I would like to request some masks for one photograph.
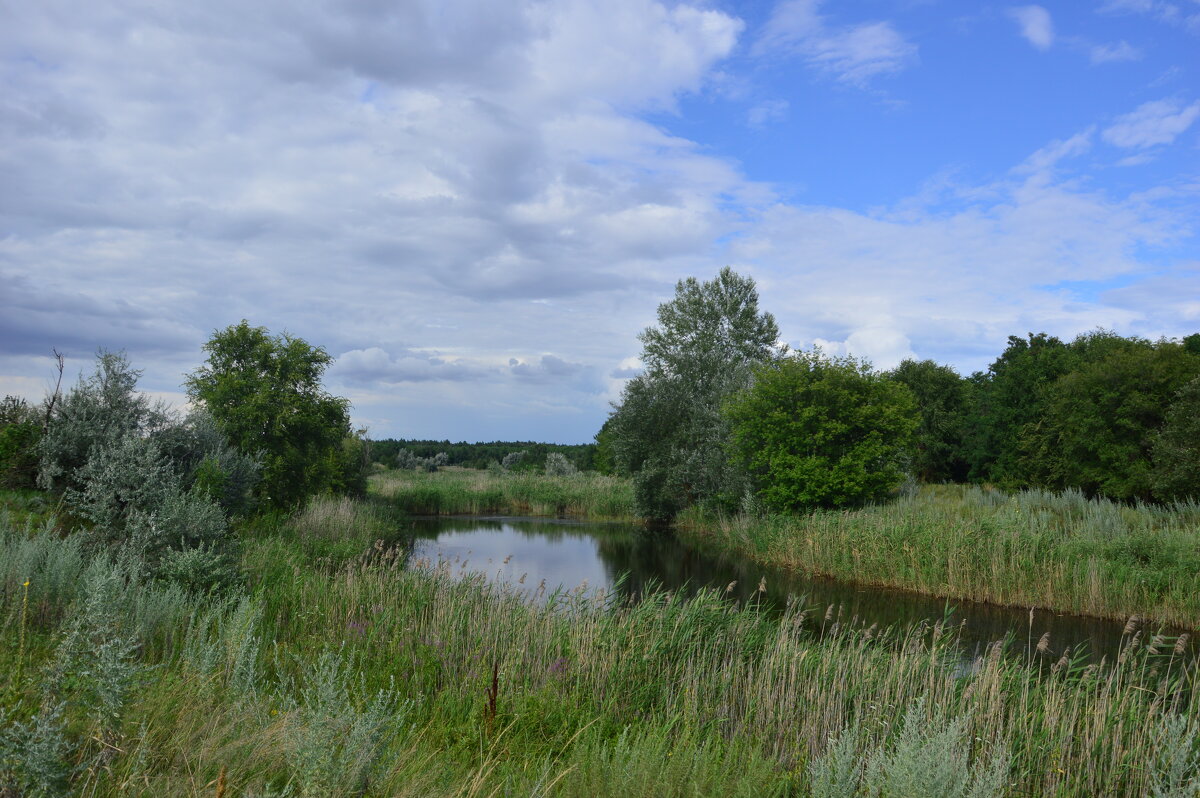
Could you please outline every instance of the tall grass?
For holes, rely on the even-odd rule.
[[[592,520],[635,522],[639,520],[634,509],[632,487],[627,480],[589,472],[562,476],[548,476],[531,473],[499,473],[461,469],[445,469],[438,472],[390,471],[372,476],[370,488],[373,495],[387,499],[403,510],[415,514],[497,514],[566,517],[586,517]]]
[[[822,784],[837,783],[842,794],[866,793],[874,785],[967,785],[955,768],[992,790],[971,795],[1145,795],[1153,788],[1189,790],[1197,786],[1195,665],[1166,642],[1130,634],[1120,659],[1091,666],[998,656],[995,648],[964,669],[953,630],[932,626],[866,632],[829,625],[819,635],[795,608],[780,621],[707,592],[690,601],[666,594],[614,610],[580,594],[567,594],[555,607],[535,606],[514,593],[436,571],[408,571],[401,558],[367,543],[361,557],[315,564],[305,552],[322,519],[340,517],[369,537],[371,506],[325,506],[246,537],[242,557],[254,592],[221,600],[185,596],[187,611],[162,619],[175,630],[175,645],[138,646],[137,685],[100,724],[89,719],[86,650],[61,660],[62,639],[103,647],[112,636],[71,634],[73,616],[112,617],[85,627],[137,635],[103,574],[82,579],[75,593],[47,594],[50,610],[27,621],[42,644],[30,647],[27,683],[13,686],[9,666],[0,677],[6,728],[0,736],[0,791],[46,772],[73,791],[99,796],[248,795],[807,795]],[[20,620],[19,591],[4,591],[2,608],[9,637]],[[41,533],[8,531],[0,557]],[[67,540],[37,544],[71,560]],[[37,750],[19,741],[41,728]],[[0,652],[1,665],[10,665],[15,646]],[[45,690],[58,690],[59,704],[44,702]],[[70,671],[48,681],[58,660]],[[81,574],[100,567],[85,556]]]
[[[759,561],[851,581],[904,588],[940,596],[1114,618],[1136,614],[1156,622],[1191,627],[1200,626],[1200,504],[1185,503],[1169,506],[1125,505],[1072,492],[1058,494],[1034,490],[1011,494],[973,486],[924,486],[917,494],[863,509],[792,516],[714,518],[693,514],[682,520],[680,534],[691,541],[738,551]]]

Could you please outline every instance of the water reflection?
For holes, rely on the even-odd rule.
[[[405,547],[410,549],[410,562],[445,566],[456,572],[479,574],[536,598],[552,594],[556,588],[586,592],[601,590],[630,601],[653,589],[666,589],[690,595],[701,589],[716,589],[741,602],[756,602],[777,613],[790,601],[803,600],[818,623],[830,614],[845,624],[869,627],[951,619],[962,626],[962,640],[970,657],[992,642],[1011,636],[1018,650],[1035,650],[1044,634],[1049,634],[1044,656],[1056,658],[1069,648],[1114,656],[1122,640],[1123,623],[1097,619],[960,601],[939,599],[897,590],[859,586],[769,568],[740,559],[699,552],[668,535],[649,535],[634,527],[535,519],[442,517],[414,520]]]

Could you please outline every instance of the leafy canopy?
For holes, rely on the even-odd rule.
[[[677,283],[674,298],[658,307],[658,325],[641,333],[645,371],[626,385],[621,402],[605,425],[604,453],[618,472],[633,476],[638,510],[647,518],[664,523],[693,502],[725,504],[739,500],[746,489],[743,473],[729,462],[726,450],[730,430],[719,409],[726,398],[747,385],[752,366],[775,358],[778,328],[772,314],[758,311],[758,294],[753,280],[725,267],[713,280],[701,283],[692,277]]]
[[[261,500],[275,507],[289,507],[316,493],[352,489],[352,475],[360,458],[350,429],[348,400],[328,394],[321,385],[321,377],[333,358],[324,350],[286,333],[272,337],[264,327],[252,327],[245,320],[218,332],[202,347],[209,354],[206,363],[186,378],[189,397],[204,404],[228,439],[242,452],[261,458],[262,474],[257,490]]]
[[[901,483],[913,450],[919,415],[909,388],[872,370],[868,362],[850,357],[830,357],[813,349],[756,368],[753,386],[730,400],[724,409],[732,427],[732,449],[751,475],[762,502],[773,510],[791,511],[817,507],[846,507],[884,498]]]

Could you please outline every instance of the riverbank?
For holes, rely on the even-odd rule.
[[[1149,622],[1189,628],[1200,628],[1200,504],[1139,507],[1086,498],[1076,493],[1021,492],[1012,495],[976,486],[934,485],[885,504],[848,511],[796,515],[715,517],[692,511],[679,518],[675,532],[694,545],[727,551],[766,564],[859,583],[904,589],[940,597],[1124,620],[1134,614]],[[631,487],[626,480],[590,474],[567,477],[492,474],[480,471],[424,473],[391,471],[372,477],[372,492],[413,513],[497,513],[578,517],[636,522]]]
[[[468,469],[446,468],[434,473],[394,470],[377,473],[370,478],[370,495],[385,499],[404,511],[415,515],[460,514],[501,514],[519,516],[573,517],[596,521],[639,523],[634,507],[632,487],[628,480],[589,472],[557,477],[533,473],[497,473]]]
[[[407,571],[393,549],[372,543],[390,532],[394,520],[379,502],[319,499],[291,518],[266,519],[243,531],[241,565],[247,586],[224,596],[198,596],[138,579],[101,553],[89,553],[79,536],[27,527],[12,515],[0,527],[0,630],[11,644],[0,649],[0,693],[6,733],[0,743],[0,788],[26,777],[46,779],[46,794],[173,796],[250,795],[482,796],[851,795],[905,783],[914,794],[939,794],[932,785],[947,774],[979,786],[974,795],[1138,795],[1195,777],[1194,748],[1200,704],[1193,664],[1175,655],[1173,641],[1132,636],[1118,660],[1089,668],[1035,654],[1025,662],[987,654],[964,672],[952,631],[929,628],[811,632],[792,615],[777,621],[709,594],[687,602],[663,596],[613,611],[577,599],[569,608],[549,609],[443,572]]]

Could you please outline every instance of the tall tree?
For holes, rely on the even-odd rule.
[[[1155,496],[1162,500],[1185,499],[1200,500],[1200,377],[1196,377],[1180,390],[1167,411],[1163,426],[1154,438],[1153,447],[1153,477]],[[1200,345],[1196,349],[1196,355],[1200,357]]]
[[[909,388],[916,400],[920,421],[917,433],[917,444],[912,463],[913,472],[924,483],[966,481],[969,465],[964,455],[964,437],[970,409],[970,383],[962,378],[953,368],[940,365],[931,360],[918,361],[907,358],[887,375]]]
[[[259,457],[263,468],[257,488],[259,499],[275,507],[289,507],[316,493],[360,487],[353,475],[361,472],[361,452],[355,449],[349,418],[349,400],[328,394],[321,385],[321,378],[332,357],[323,349],[286,334],[272,337],[264,327],[251,327],[246,320],[215,333],[203,348],[208,354],[207,363],[188,376],[186,383],[190,398],[203,403],[229,440],[242,452]]]
[[[1054,451],[1055,480],[1043,483],[1051,487],[1077,487],[1090,494],[1100,494],[1120,500],[1149,499],[1154,495],[1152,452],[1154,441],[1181,389],[1200,374],[1200,357],[1188,351],[1182,343],[1164,340],[1156,342],[1104,333],[1083,335],[1071,345],[1077,349],[1078,365],[1060,378],[1046,391],[1045,448]]]
[[[1045,414],[1046,388],[1071,369],[1073,359],[1070,350],[1060,339],[1043,333],[1029,334],[1026,339],[1010,336],[1005,350],[989,368],[987,373],[973,377],[977,398],[975,423],[967,434],[972,480],[993,481],[1009,487],[1024,487],[1035,483],[1030,476],[1032,463],[1021,441],[1028,438],[1029,427],[1040,422]]]
[[[687,505],[699,502],[725,504],[738,501],[748,486],[743,472],[728,460],[729,425],[720,410],[724,400],[748,384],[752,367],[777,357],[778,328],[772,314],[758,311],[758,294],[753,280],[725,267],[713,280],[701,283],[692,277],[678,282],[673,300],[658,306],[658,325],[642,332],[644,373],[627,383],[620,403],[606,425],[611,457],[617,470],[633,476],[638,507],[645,517],[662,522],[668,521]]]

